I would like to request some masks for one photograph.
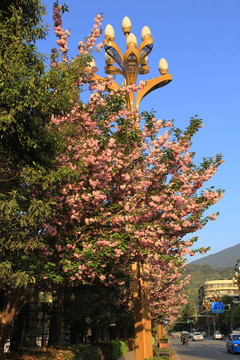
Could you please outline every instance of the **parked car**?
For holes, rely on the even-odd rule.
[[[230,352],[235,353],[240,353],[240,332],[234,331],[236,332],[234,332],[228,336],[226,343],[227,352],[230,353]]]
[[[194,332],[192,335],[192,341],[203,341],[204,337],[203,337],[202,333],[198,332]]]
[[[213,340],[220,340],[218,339],[223,340],[224,336],[225,335],[218,331],[215,331],[213,335]]]
[[[192,338],[193,333],[191,332],[190,331],[188,335],[189,339],[193,339]]]

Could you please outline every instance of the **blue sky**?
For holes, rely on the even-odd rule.
[[[197,152],[196,162],[200,162],[203,157],[212,156],[218,153],[223,153],[224,161],[218,172],[207,185],[225,189],[225,195],[219,203],[210,209],[210,214],[219,211],[220,215],[216,221],[211,222],[203,229],[196,234],[199,238],[198,246],[210,246],[211,250],[206,255],[215,253],[240,242],[239,230],[240,218],[239,206],[240,202],[239,180],[240,172],[239,164],[240,144],[240,70],[240,24],[239,20],[240,8],[240,0],[170,0],[166,1],[148,0],[112,2],[107,0],[95,1],[66,0],[70,11],[63,16],[63,29],[71,28],[71,36],[68,41],[71,57],[76,56],[78,42],[90,34],[96,13],[102,13],[104,18],[102,24],[103,29],[110,23],[115,29],[115,41],[124,53],[126,48],[125,37],[121,29],[122,20],[125,16],[129,17],[132,23],[132,32],[136,35],[139,45],[141,41],[141,28],[146,25],[151,29],[154,45],[148,61],[150,68],[149,75],[139,76],[138,80],[144,80],[159,76],[158,65],[160,58],[164,57],[169,65],[169,73],[173,75],[173,80],[170,84],[151,93],[141,102],[140,111],[154,109],[157,113],[156,117],[170,120],[175,118],[175,125],[180,128],[186,128],[190,117],[196,114],[203,119],[204,126],[193,140],[192,150]],[[56,46],[52,20],[52,0],[41,0],[47,8],[46,22],[50,24],[48,40],[39,43],[39,49],[43,52],[49,53],[51,49]],[[98,75],[104,76],[104,51],[96,54],[96,63],[99,69]],[[201,255],[197,255],[188,261],[196,260]],[[99,42],[104,40],[103,34]],[[120,76],[119,85],[123,81]]]

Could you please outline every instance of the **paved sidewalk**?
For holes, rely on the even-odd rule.
[[[169,343],[172,350],[172,360],[179,360],[179,358],[177,354],[173,344],[171,340],[171,337],[169,337]]]
[[[120,357],[118,360],[134,360],[136,359],[135,350],[133,351],[131,351]]]

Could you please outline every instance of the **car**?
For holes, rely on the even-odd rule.
[[[230,352],[235,353],[240,353],[240,332],[232,332],[228,337],[226,343],[227,352],[230,353]]]
[[[192,338],[193,333],[191,332],[190,331],[188,335],[189,339],[193,339]]]
[[[203,337],[202,333],[198,332],[194,332],[192,335],[192,341],[203,341],[204,337]]]
[[[218,331],[215,331],[213,335],[213,340],[220,340],[218,339],[223,340],[224,336],[225,335]]]

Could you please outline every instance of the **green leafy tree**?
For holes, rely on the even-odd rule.
[[[92,329],[92,341],[98,341],[102,330],[109,329],[113,324],[114,335],[120,337],[118,332],[125,329],[133,331],[133,314],[129,310],[125,303],[121,304],[121,292],[119,288],[115,287],[106,287],[100,284],[96,285],[82,285],[69,289],[68,287],[64,293],[63,309],[65,322],[70,328],[71,339],[71,343],[76,343],[79,336],[82,341],[87,334],[88,329]],[[120,305],[116,306],[116,298],[119,302]]]
[[[50,176],[49,170],[53,169],[55,154],[60,145],[57,134],[50,133],[48,125],[52,115],[58,116],[68,112],[76,95],[77,88],[76,84],[81,73],[86,64],[87,57],[83,57],[71,64],[63,62],[57,67],[45,68],[43,55],[38,52],[35,41],[44,39],[47,33],[47,28],[43,26],[42,17],[46,11],[39,0],[2,0],[0,6],[0,163],[0,284],[0,348],[2,349],[8,329],[10,323],[26,302],[26,290],[29,284],[41,282],[41,271],[42,267],[38,257],[38,250],[42,245],[41,234],[43,223],[50,215],[54,204],[51,200],[47,201],[39,193],[37,199],[34,192],[43,181]],[[54,52],[51,57],[57,57]]]
[[[196,310],[196,306],[193,301],[189,301],[182,309],[181,314],[180,312],[180,317],[178,320],[179,323],[182,323],[182,326],[184,326],[184,328],[191,330],[192,327],[195,322]]]
[[[219,319],[219,323],[221,331],[226,335],[227,334],[231,332],[232,330],[240,328],[240,309],[238,304],[234,303],[232,298],[228,296],[224,296],[221,298],[221,302],[222,300],[224,304],[224,310],[225,308],[224,314],[220,314]]]

